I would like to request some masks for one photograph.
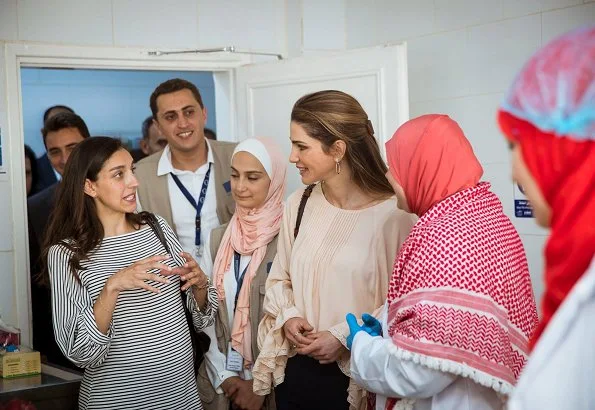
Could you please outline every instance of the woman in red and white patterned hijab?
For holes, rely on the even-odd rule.
[[[387,176],[395,189],[400,207],[420,217],[397,256],[389,288],[382,329],[385,337],[375,337],[365,332],[357,332],[353,339],[351,369],[353,377],[370,391],[377,393],[376,408],[444,409],[499,409],[513,388],[528,355],[528,340],[537,323],[537,315],[526,258],[519,236],[487,182],[480,182],[483,171],[469,142],[456,122],[445,115],[425,115],[409,121],[399,128],[386,146],[389,169]]]

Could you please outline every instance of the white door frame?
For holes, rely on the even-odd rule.
[[[161,56],[150,56],[147,48],[86,47],[80,46],[67,46],[9,42],[4,45],[4,63],[0,53],[0,80],[3,67],[5,71],[7,129],[3,142],[4,158],[12,193],[11,198],[13,233],[13,270],[17,321],[15,325],[21,329],[21,342],[30,346],[32,342],[31,323],[31,305],[26,204],[24,160],[24,142],[20,72],[21,67],[44,67],[92,69],[169,70],[180,71],[213,71],[215,75],[215,91],[221,91],[221,101],[217,101],[217,113],[220,109],[227,109],[229,116],[225,127],[231,135],[235,135],[236,123],[233,68],[250,63],[250,58],[244,55],[215,53],[211,54],[173,54]],[[0,100],[0,113],[3,104]]]

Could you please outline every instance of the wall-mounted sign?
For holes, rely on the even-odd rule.
[[[529,202],[522,188],[519,184],[515,183],[513,185],[513,191],[514,205],[515,217],[520,218],[533,218],[533,211]]]

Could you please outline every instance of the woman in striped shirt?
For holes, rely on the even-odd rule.
[[[201,409],[193,369],[193,356],[189,328],[185,317],[182,293],[186,293],[186,306],[191,314],[194,328],[199,331],[212,323],[217,307],[216,291],[190,255],[184,253],[172,230],[162,218],[144,212],[135,214],[137,181],[131,156],[117,139],[96,136],[77,145],[68,161],[58,194],[57,206],[52,218],[46,239],[44,255],[52,291],[52,306],[56,339],[63,353],[76,365],[85,369],[79,399],[80,409]]]

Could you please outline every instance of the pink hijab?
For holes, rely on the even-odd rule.
[[[418,117],[403,124],[386,144],[387,158],[391,174],[403,189],[405,193],[410,211],[420,217],[438,202],[455,193],[467,188],[476,186],[483,173],[483,169],[474,154],[471,146],[458,124],[446,115],[430,114]]]
[[[267,172],[271,181],[265,203],[258,209],[249,209],[237,206],[222,239],[214,264],[214,282],[221,300],[225,300],[225,291],[223,283],[224,275],[230,268],[235,250],[242,255],[252,255],[239,295],[233,322],[231,334],[232,347],[241,354],[248,366],[253,362],[251,340],[251,328],[249,315],[250,309],[250,293],[251,283],[266,253],[268,244],[278,235],[284,208],[283,201],[286,184],[286,160],[276,143],[266,138],[256,137],[244,141],[235,148],[234,155],[241,151],[254,155],[263,165],[265,169],[270,168]]]

